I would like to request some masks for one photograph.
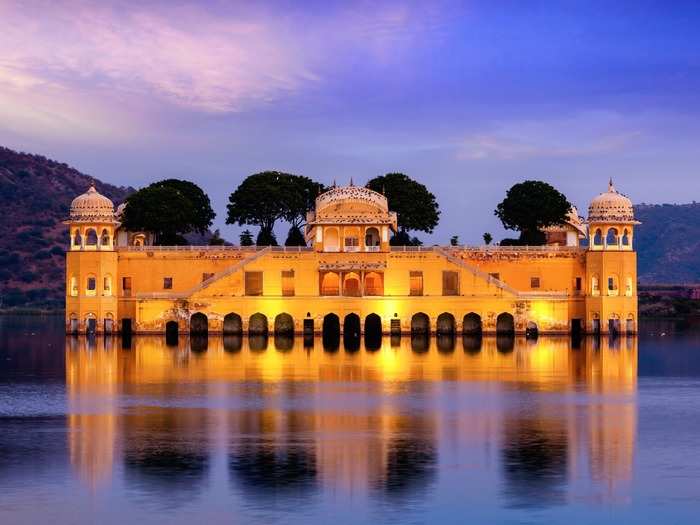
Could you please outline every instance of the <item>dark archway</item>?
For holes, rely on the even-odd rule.
[[[260,313],[255,313],[250,317],[248,330],[249,336],[255,335],[268,336],[268,319],[264,314]]]
[[[190,333],[200,335],[208,335],[208,319],[206,315],[200,312],[197,312],[192,315],[190,319]]]
[[[242,347],[243,337],[239,334],[225,334],[223,337],[223,343],[224,351],[228,352],[235,353],[240,351]]]
[[[293,318],[290,314],[286,313],[280,313],[275,317],[274,326],[274,333],[277,335],[293,335],[295,330],[294,322]]]
[[[411,334],[430,334],[430,320],[427,314],[421,312],[413,315],[411,319]]]
[[[481,318],[477,313],[471,312],[464,316],[463,321],[463,334],[466,335],[473,335],[471,336],[481,335],[482,331],[482,323]]]
[[[265,351],[268,345],[268,334],[251,334],[248,338],[249,345],[249,349],[254,352],[258,352]]]
[[[204,334],[194,334],[190,336],[190,345],[191,351],[196,352],[205,352],[208,348],[208,336],[205,332]]]
[[[378,315],[373,313],[368,315],[365,319],[364,331],[365,347],[369,350],[376,350],[381,347],[382,335],[382,324],[381,317]]]
[[[359,315],[352,313],[347,315],[346,314],[343,324],[343,340],[345,349],[351,351],[359,350],[361,338],[361,323]]]
[[[428,351],[430,347],[430,338],[429,334],[425,333],[415,333],[417,334],[412,334],[410,339],[412,351],[416,353],[424,353]]]
[[[449,353],[454,351],[455,345],[455,338],[454,334],[439,334],[436,336],[436,340],[438,351],[442,353]]]
[[[497,334],[496,339],[496,343],[497,351],[504,353],[510,352],[514,350],[515,343],[515,339],[514,334],[510,333],[504,334]]]
[[[436,327],[436,331],[437,335],[453,335],[455,332],[455,319],[453,315],[446,312],[439,315],[437,319]]]
[[[515,328],[514,319],[512,315],[504,312],[498,315],[496,325],[496,330],[497,334],[511,335],[515,333]]]
[[[178,334],[179,330],[177,321],[168,321],[165,326],[166,346],[178,346]]]
[[[325,350],[335,351],[339,348],[340,338],[340,322],[339,318],[336,314],[330,313],[323,317],[322,330],[322,341]]]
[[[462,337],[462,342],[464,351],[471,354],[475,354],[480,352],[482,345],[482,338],[481,334],[474,335],[468,334],[464,334]]]
[[[293,349],[294,345],[294,333],[279,333],[275,332],[274,337],[274,341],[275,349],[282,352],[286,352]]]
[[[223,326],[223,334],[228,335],[241,335],[243,332],[243,325],[241,316],[235,313],[229,313],[224,317]]]

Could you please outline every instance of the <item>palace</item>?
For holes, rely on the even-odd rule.
[[[573,208],[565,224],[546,229],[546,246],[412,247],[389,246],[389,238],[397,229],[397,217],[382,194],[361,186],[334,187],[317,197],[314,210],[307,215],[306,235],[308,247],[154,246],[148,233],[124,231],[119,222],[124,204],[115,211],[113,203],[93,187],[73,200],[68,221],[70,240],[66,268],[66,328],[69,333],[139,333],[310,334],[332,331],[340,333],[497,334],[635,333],[637,329],[637,293],[636,254],[632,245],[636,222],[631,201],[615,189],[611,181],[609,189],[591,201],[585,223]]]

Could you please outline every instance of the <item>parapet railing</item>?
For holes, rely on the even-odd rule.
[[[444,250],[448,250],[457,252],[464,251],[495,252],[532,252],[536,253],[551,252],[566,252],[573,253],[586,251],[587,247],[553,245],[531,246],[511,246],[489,245],[472,246],[464,245],[451,245],[447,246],[436,245],[432,246],[390,246],[391,252],[427,252]]]
[[[286,252],[290,253],[307,252],[313,251],[313,248],[308,246],[240,246],[218,245],[204,245],[200,246],[192,245],[164,246],[124,246],[116,247],[117,251],[134,252],[174,251],[189,252],[199,252],[203,251],[218,252],[222,251],[237,252],[258,252],[266,250],[274,252]]]

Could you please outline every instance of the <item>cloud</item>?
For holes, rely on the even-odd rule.
[[[507,160],[538,158],[560,158],[590,156],[596,156],[621,151],[639,142],[645,134],[633,123],[608,113],[586,113],[566,119],[544,119],[540,121],[529,121],[502,123],[488,132],[471,133],[457,143],[456,156],[458,160],[482,160],[486,159]]]

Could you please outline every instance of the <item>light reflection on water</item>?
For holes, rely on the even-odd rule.
[[[64,338],[63,383],[44,370],[39,381],[17,380],[21,366],[0,384],[0,492],[0,514],[32,523],[44,514],[37,498],[67,521],[189,522],[193,519],[244,522],[342,522],[403,522],[408,515],[419,522],[477,520],[499,522],[536,517],[556,522],[570,515],[599,520],[611,506],[629,507],[633,497],[638,439],[638,339],[586,339],[575,349],[568,338],[453,340],[383,339],[379,348],[325,349],[321,340],[258,340],[211,337],[205,342],[182,337],[171,347],[161,337],[135,337],[127,344],[119,338]],[[36,359],[23,367],[36,370]]]

